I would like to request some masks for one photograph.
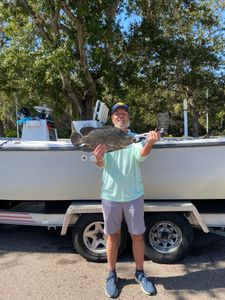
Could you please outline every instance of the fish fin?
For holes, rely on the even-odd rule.
[[[83,136],[87,135],[92,131],[96,129],[95,127],[89,126],[85,126],[87,127],[82,127],[80,130],[81,135]]]

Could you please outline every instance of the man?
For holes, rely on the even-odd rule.
[[[132,238],[132,245],[134,258],[136,266],[135,279],[141,286],[143,291],[148,295],[152,295],[156,292],[155,288],[151,282],[146,276],[143,269],[144,259],[144,244],[143,233],[145,232],[144,215],[144,193],[140,170],[139,163],[145,159],[150,152],[153,144],[159,140],[160,136],[158,132],[154,131],[150,131],[148,135],[145,143],[136,143],[124,149],[106,153],[107,149],[107,145],[98,145],[94,151],[96,166],[103,168],[101,196],[104,221],[104,232],[107,236],[107,242],[106,246],[107,254],[107,258],[109,269],[109,274],[106,281],[105,291],[107,296],[111,298],[116,297],[118,293],[116,267],[118,252],[118,248],[120,240],[120,233],[121,223],[124,215],[128,226],[128,230]],[[130,123],[129,108],[127,104],[120,102],[113,105],[111,118],[114,126],[124,131],[133,136],[136,135],[128,129]]]

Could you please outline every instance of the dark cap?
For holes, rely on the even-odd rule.
[[[129,114],[129,106],[126,104],[122,102],[119,102],[115,104],[112,106],[111,114],[113,114],[116,110],[120,108],[126,110]]]

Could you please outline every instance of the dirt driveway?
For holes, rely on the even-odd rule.
[[[0,300],[26,300],[30,299],[57,300],[95,300],[107,299],[103,289],[107,268],[105,263],[98,264],[88,262],[73,251],[70,234],[64,237],[52,230],[48,232],[46,228],[5,225],[0,225]],[[195,244],[191,253],[181,263],[170,265],[164,265],[156,264],[150,261],[146,261],[145,270],[151,277],[157,288],[158,293],[151,299],[163,299],[168,300],[172,299],[181,300],[189,299],[193,300],[198,299],[224,299],[225,289],[225,237],[209,234],[203,234],[197,231],[195,235]],[[127,252],[119,259],[118,270],[120,293],[118,299],[146,299],[150,297],[145,295],[133,279],[134,267],[131,251],[128,246]]]

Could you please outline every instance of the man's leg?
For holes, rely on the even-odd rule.
[[[144,242],[143,235],[131,235],[132,239],[133,254],[136,266],[136,270],[143,270],[144,258]]]
[[[156,290],[154,286],[151,281],[147,278],[143,268],[144,262],[144,239],[143,234],[145,230],[144,217],[144,200],[142,196],[140,198],[130,202],[125,206],[124,211],[125,216],[127,223],[129,232],[130,232],[132,239],[133,253],[136,266],[135,279],[140,285],[145,294],[151,295],[155,294]]]
[[[144,198],[143,196],[139,197],[139,198],[124,204],[124,213],[128,228],[130,235],[131,233],[133,252],[134,258],[136,265],[136,269],[139,270],[143,270],[144,258],[144,242],[143,233],[145,232],[144,215]]]
[[[107,259],[110,271],[114,271],[116,267],[116,265],[118,254],[118,250],[120,239],[120,232],[116,232],[118,233],[112,234],[107,236],[106,248],[107,252]]]
[[[116,263],[118,254],[118,250],[120,239],[121,226],[123,215],[122,207],[120,203],[104,200],[102,200],[102,205],[104,221],[104,232],[107,237],[106,243],[107,259],[109,267],[110,272],[111,271],[115,270]]]
[[[118,293],[117,278],[116,269],[116,265],[118,254],[118,250],[120,239],[120,233],[122,218],[122,208],[119,204],[106,200],[102,200],[102,204],[104,220],[104,232],[107,237],[106,244],[107,259],[109,268],[109,273],[107,279],[106,278],[105,292],[108,297],[112,298],[116,297]]]
[[[156,290],[154,286],[151,281],[147,278],[145,273],[144,272],[144,267],[143,269],[144,261],[144,242],[143,235],[132,235],[133,251],[133,253],[135,261],[136,266],[135,279],[140,285],[142,289],[144,292],[145,293],[149,295],[154,295],[156,292]]]

